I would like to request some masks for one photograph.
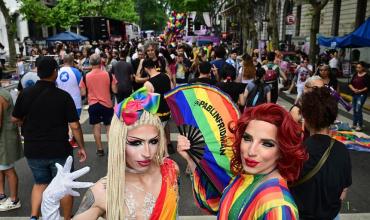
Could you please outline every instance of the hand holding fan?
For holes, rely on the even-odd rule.
[[[191,146],[188,154],[219,192],[221,193],[228,184],[232,176],[230,167],[230,163],[233,153],[231,147],[234,140],[234,135],[228,130],[228,124],[233,121],[237,121],[240,115],[238,108],[232,101],[230,97],[217,88],[208,85],[198,84],[186,85],[178,87],[166,94],[165,98],[171,111],[172,116],[179,130],[180,134],[185,136],[189,139]]]

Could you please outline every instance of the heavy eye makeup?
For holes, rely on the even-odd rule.
[[[264,146],[269,148],[272,147],[276,146],[276,144],[274,140],[270,139],[261,139],[261,144]],[[248,142],[253,141],[253,137],[249,134],[248,133],[244,133],[242,137],[244,142]]]
[[[135,146],[135,147],[143,145],[146,141],[146,140],[139,138],[135,137],[131,137],[129,136],[126,140],[126,144],[131,146]],[[148,143],[151,145],[155,145],[159,143],[159,135],[157,135],[157,136],[148,140]]]
[[[245,142],[248,142],[253,140],[252,136],[250,134],[246,133],[244,133],[242,137]]]

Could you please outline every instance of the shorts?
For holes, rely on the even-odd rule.
[[[35,184],[49,184],[56,175],[57,173],[57,169],[55,165],[55,163],[60,163],[63,167],[67,158],[44,159],[35,159],[27,158],[27,161],[30,168],[32,172],[34,178]],[[71,173],[73,170],[74,172],[74,167],[72,163]]]
[[[14,168],[14,163],[10,164],[0,164],[0,171],[3,171],[8,170],[12,168]]]
[[[104,125],[110,125],[114,112],[113,108],[108,108],[104,106],[99,103],[95,103],[97,104],[90,105],[88,110],[89,116],[89,123],[92,125],[98,124],[102,122],[103,122]]]

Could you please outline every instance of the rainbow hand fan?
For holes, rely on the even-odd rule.
[[[171,111],[172,117],[178,127],[180,134],[185,136],[191,141],[191,148],[188,152],[190,156],[200,169],[204,175],[206,175],[215,188],[221,193],[229,183],[232,177],[230,163],[233,153],[231,146],[234,140],[234,136],[228,128],[229,122],[236,122],[240,115],[238,107],[234,104],[229,96],[217,88],[203,84],[195,84],[193,85],[186,85],[178,87],[166,94],[165,98]]]

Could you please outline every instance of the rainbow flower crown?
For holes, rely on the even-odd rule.
[[[133,93],[127,98],[122,101],[115,106],[114,110],[117,117],[127,125],[131,125],[135,123],[141,116],[144,110],[152,114],[156,114],[159,107],[160,99],[160,94],[156,93],[149,93],[146,87],[142,87]]]

